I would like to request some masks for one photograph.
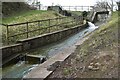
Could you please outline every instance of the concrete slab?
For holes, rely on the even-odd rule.
[[[49,71],[45,69],[47,68],[43,68],[39,66],[40,67],[38,67],[34,69],[24,77],[25,79],[28,78],[38,78],[43,79],[47,77],[51,72],[52,74],[52,71]]]
[[[27,54],[26,56],[25,54],[25,61],[27,61],[27,63],[34,64],[38,64],[42,63],[46,61],[46,57],[44,56],[40,56]]]
[[[51,65],[58,61],[63,61],[68,57],[69,57],[71,53],[73,53],[76,48],[75,46],[71,46],[73,47],[66,48],[60,53],[59,53],[51,58],[47,60],[47,61],[42,64],[41,64],[37,67],[31,71],[26,75],[24,76],[25,80],[27,78],[39,78],[43,79],[50,75],[53,71],[48,71],[47,68],[51,66],[49,65]]]

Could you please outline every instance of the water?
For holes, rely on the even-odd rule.
[[[72,36],[65,40],[56,42],[56,43],[51,44],[37,49],[35,49],[29,52],[25,53],[26,54],[39,55],[37,56],[42,55],[47,56],[49,58],[55,55],[60,51],[65,50],[63,49],[71,46],[74,45],[77,41],[81,39],[86,35],[93,31],[94,30],[98,28],[98,27],[93,24],[94,23],[88,22],[89,27],[80,31],[80,32]],[[12,65],[11,65],[5,68],[3,68],[3,77],[8,78],[22,78],[24,75],[37,66],[39,65],[37,64],[32,65],[34,64],[24,64],[26,63],[22,61],[21,63],[21,61],[16,64]]]
[[[14,65],[10,65],[7,67],[3,68],[2,76],[5,78],[20,78],[31,70],[37,66],[39,65],[37,64],[34,65],[30,64],[25,64],[25,62],[24,61],[20,62],[22,61],[18,62],[18,63]]]
[[[89,22],[88,21],[89,29],[93,29],[93,30],[98,28],[98,26],[95,26],[93,23]]]

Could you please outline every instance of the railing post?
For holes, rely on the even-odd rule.
[[[50,33],[50,19],[48,19],[49,23],[48,22],[49,31]]]
[[[57,27],[58,22],[58,20],[57,22],[58,18],[56,18],[56,29],[54,30],[56,30],[58,26]]]
[[[38,21],[39,33],[40,36],[40,21]]]
[[[88,12],[89,10],[89,5],[88,7]]]
[[[70,10],[70,5],[69,7],[69,12]]]
[[[77,5],[76,7],[76,12],[77,10]]]
[[[27,39],[29,37],[28,30],[28,22],[26,22],[26,26],[27,24],[26,28],[27,34]]]
[[[57,28],[59,31],[59,16],[57,20],[57,26],[58,24]]]
[[[6,29],[7,27],[6,32],[6,41],[8,45],[9,43],[9,29],[8,28],[9,26],[7,24]]]
[[[57,21],[58,18],[56,18],[56,26],[58,24]]]
[[[77,24],[77,17],[76,19],[76,26]]]
[[[65,26],[67,26],[68,22],[67,24],[68,20],[68,17],[66,17],[66,21]]]
[[[74,18],[70,19],[72,20],[72,24],[74,24]]]
[[[83,6],[81,6],[82,8],[82,12],[83,10]]]

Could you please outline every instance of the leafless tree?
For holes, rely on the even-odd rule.
[[[100,0],[96,2],[96,6],[107,10],[107,9],[111,9],[109,10],[113,11],[114,4],[114,0]]]
[[[120,10],[120,1],[116,1],[118,8],[119,12]]]

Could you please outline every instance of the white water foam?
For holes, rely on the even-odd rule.
[[[89,28],[90,29],[97,29],[98,27],[99,26],[95,26],[92,22],[88,22]]]

